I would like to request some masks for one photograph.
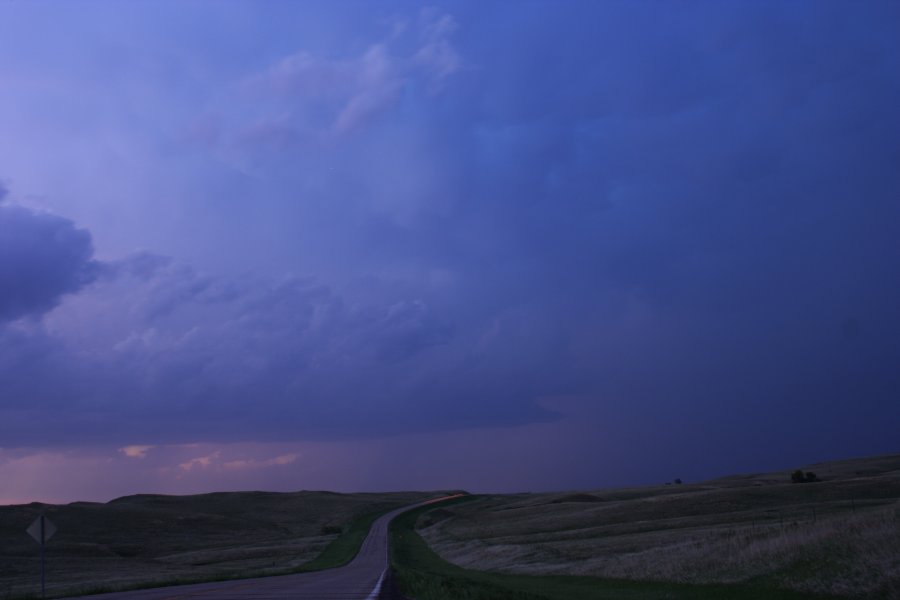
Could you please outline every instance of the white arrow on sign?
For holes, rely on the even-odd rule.
[[[56,526],[47,518],[41,514],[28,528],[27,531],[38,543],[44,543],[52,537],[57,530]]]

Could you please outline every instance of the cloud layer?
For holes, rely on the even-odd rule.
[[[546,481],[585,481],[586,472],[614,472],[597,457],[612,455],[623,471],[661,477],[646,465],[697,465],[697,475],[831,456],[895,450],[898,395],[900,180],[900,77],[896,3],[722,3],[686,6],[574,2],[559,10],[546,5],[463,3],[424,11],[403,3],[259,7],[234,3],[215,11],[164,3],[49,19],[31,5],[10,16],[24,23],[0,40],[19,49],[0,89],[0,126],[17,144],[0,143],[0,163],[20,205],[0,204],[0,376],[7,385],[0,408],[0,446],[102,445],[121,461],[154,456],[155,447],[204,443],[204,452],[176,457],[195,476],[231,463],[279,466],[265,462],[306,451],[286,446],[264,455],[231,456],[216,444],[372,440],[432,434],[457,451],[489,429],[509,446],[493,464],[497,474],[511,468],[529,441],[515,431],[541,432],[556,466],[541,462]],[[580,468],[566,456],[565,432],[578,430],[576,420],[598,433],[579,432]],[[398,441],[381,458],[388,463],[410,449]],[[59,48],[36,49],[30,39],[59,40]],[[118,26],[93,30],[114,17]]]
[[[530,362],[541,349],[523,345],[514,356],[490,352],[491,339],[474,348],[423,300],[417,298],[379,304],[350,303],[314,280],[291,277],[275,282],[262,279],[225,279],[202,275],[186,266],[159,256],[142,254],[104,265],[106,277],[37,324],[6,329],[4,340],[9,353],[3,374],[18,393],[5,401],[11,416],[0,428],[5,444],[30,446],[51,429],[58,445],[89,439],[94,443],[225,441],[355,438],[416,431],[454,429],[548,418],[551,414],[532,403],[546,386],[547,373]]]

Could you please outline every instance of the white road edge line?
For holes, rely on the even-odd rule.
[[[379,596],[383,581],[387,571],[387,567],[382,573],[375,587],[366,599],[367,600],[377,600],[378,596]]]

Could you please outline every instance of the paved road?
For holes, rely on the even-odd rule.
[[[388,524],[396,515],[421,505],[415,505],[391,511],[375,521],[358,554],[351,563],[343,567],[310,573],[210,583],[196,584],[79,597],[88,600],[185,600],[189,599],[208,600],[282,600],[286,599],[323,600],[373,600],[377,598],[382,579],[388,566]]]

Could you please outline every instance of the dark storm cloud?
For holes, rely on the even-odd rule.
[[[90,234],[67,219],[46,213],[40,213],[16,205],[0,205],[0,322],[29,315],[39,315],[53,308],[65,294],[76,292],[97,277],[99,266],[92,258],[93,252]],[[0,201],[6,191],[0,187]]]
[[[469,31],[460,55],[477,57],[479,68],[461,72],[447,104],[434,108],[434,119],[414,122],[425,130],[435,159],[456,175],[437,196],[453,198],[448,208],[434,212],[434,195],[404,209],[416,218],[370,220],[365,237],[369,255],[388,261],[414,260],[447,266],[464,277],[466,289],[454,289],[455,313],[465,313],[468,327],[487,327],[491,316],[517,311],[545,341],[544,348],[519,365],[539,365],[541,389],[594,395],[599,410],[612,410],[623,429],[642,439],[654,436],[681,453],[703,453],[737,439],[749,454],[764,439],[774,457],[790,448],[806,448],[810,456],[829,452],[834,435],[859,452],[891,449],[888,422],[896,422],[900,382],[892,367],[900,358],[895,340],[900,338],[898,265],[900,125],[894,108],[900,101],[894,6],[877,2],[850,10],[846,4],[826,3],[814,12],[807,5],[721,4],[667,10],[656,5],[578,5],[585,13],[548,12],[535,5],[504,13],[502,42],[488,33],[499,13],[464,22]],[[870,333],[848,344],[843,325],[849,318]],[[399,147],[389,135],[374,130],[372,147]],[[691,450],[677,441],[686,434],[709,442]],[[891,415],[866,429],[870,414]],[[475,373],[465,383],[480,385]]]
[[[615,55],[621,68],[647,75],[645,65],[628,57],[665,61],[678,78],[611,79],[605,87],[612,98],[620,96],[615,84],[623,82],[626,101],[602,105],[597,120],[558,113],[568,126],[535,131],[530,146],[544,151],[547,170],[529,170],[531,194],[518,187],[517,202],[534,207],[519,229],[521,253],[556,267],[544,273],[598,319],[589,357],[603,375],[594,388],[606,397],[628,398],[632,406],[621,408],[636,429],[647,411],[666,416],[650,426],[655,433],[677,441],[679,432],[666,430],[674,421],[693,435],[709,436],[710,447],[723,442],[717,429],[752,443],[762,439],[826,449],[836,431],[864,447],[869,436],[860,427],[874,410],[895,413],[900,384],[890,365],[897,362],[900,325],[893,308],[900,299],[900,285],[892,274],[900,264],[896,168],[900,124],[891,107],[899,101],[896,49],[885,27],[862,27],[835,4],[811,19],[807,13],[741,11],[715,23],[695,14],[675,55],[665,51],[673,35],[671,28],[653,29],[634,43],[623,41]],[[571,169],[579,156],[591,156],[601,185],[575,186],[573,194],[540,194],[556,183],[554,162]],[[623,298],[644,321],[626,335],[616,321],[623,313],[602,313],[609,294]],[[842,321],[861,315],[872,321],[872,337],[849,348],[839,334]],[[646,92],[665,104],[633,103]],[[796,432],[797,422],[807,422],[807,430]]]
[[[3,435],[26,444],[45,426],[131,442],[349,437],[520,424],[551,419],[540,398],[568,394],[585,398],[631,464],[668,460],[712,471],[733,460],[827,455],[838,438],[842,453],[894,450],[898,412],[900,217],[900,118],[900,60],[897,3],[703,3],[689,4],[568,2],[563,5],[480,3],[393,21],[390,30],[362,27],[345,48],[295,34],[238,67],[218,64],[231,79],[186,93],[210,99],[195,112],[203,143],[157,160],[166,168],[198,167],[190,190],[167,205],[167,194],[147,194],[144,214],[159,218],[157,239],[206,258],[225,275],[210,275],[149,253],[109,265],[113,275],[68,301],[52,315],[54,330],[7,333],[28,361],[35,373],[64,373],[32,394],[41,419],[6,420]],[[358,18],[387,23],[371,7]],[[233,275],[242,268],[265,272],[254,278]],[[59,398],[73,398],[69,412],[59,412]],[[316,278],[278,276],[293,269]]]
[[[369,331],[366,336],[370,341],[377,356],[387,361],[402,360],[426,348],[447,343],[452,335],[452,328],[440,321],[420,299],[415,301],[401,301],[389,307],[387,311],[374,317],[369,326]]]

